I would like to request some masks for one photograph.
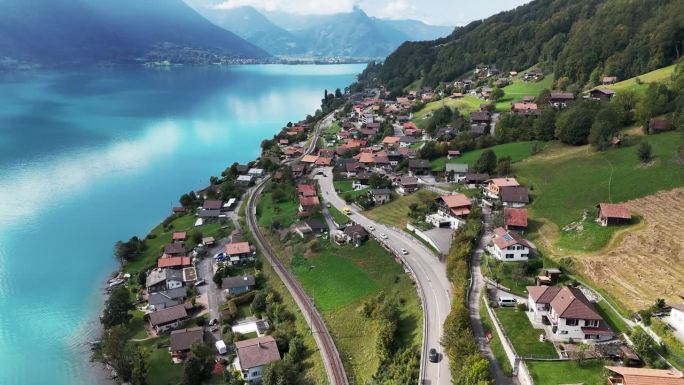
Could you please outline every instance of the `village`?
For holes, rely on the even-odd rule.
[[[110,281],[111,290],[125,286],[135,287],[144,330],[139,336],[144,340],[163,339],[168,347],[168,360],[178,367],[202,344],[212,347],[213,373],[251,384],[261,383],[266,366],[298,354],[290,343],[296,336],[282,337],[288,324],[276,297],[264,283],[261,252],[244,227],[245,195],[268,179],[271,207],[257,206],[257,217],[273,216],[266,227],[283,237],[288,234],[305,243],[312,239],[327,240],[341,247],[355,248],[376,241],[395,253],[399,262],[407,265],[405,258],[425,258],[397,245],[379,226],[396,229],[441,261],[449,254],[455,234],[464,227],[475,211],[484,224],[483,245],[472,258],[482,276],[484,297],[479,305],[487,341],[497,346],[495,356],[506,375],[531,378],[534,368],[542,365],[549,371],[572,370],[579,361],[578,383],[590,383],[581,376],[607,371],[610,384],[647,384],[640,377],[671,385],[684,383],[681,371],[643,368],[659,359],[640,356],[642,342],[626,332],[634,326],[656,341],[659,337],[638,319],[627,319],[596,304],[602,293],[581,282],[560,265],[543,256],[537,246],[526,238],[530,225],[528,207],[539,195],[517,180],[510,158],[498,158],[486,148],[497,142],[497,122],[511,115],[533,119],[542,115],[542,107],[563,110],[580,99],[607,104],[616,92],[598,87],[583,95],[555,90],[534,95],[522,95],[502,109],[500,88],[515,83],[541,83],[545,75],[537,71],[501,74],[493,66],[476,67],[471,76],[440,86],[438,90],[424,88],[393,97],[381,88],[342,95],[327,125],[306,121],[287,125],[278,135],[262,144],[262,157],[246,165],[234,164],[204,189],[184,195],[181,206],[173,208],[169,219],[171,239],[160,247],[154,268],[137,271],[139,283],[123,273]],[[445,104],[467,98],[481,102],[479,106],[463,116],[458,126],[434,124],[438,108],[418,119],[415,114],[429,103]],[[630,225],[635,217],[624,203],[598,202],[586,219],[603,228]],[[660,304],[655,312],[684,340],[684,292],[681,303]],[[654,134],[672,129],[672,121],[654,117],[647,128]],[[442,347],[430,345],[429,365],[441,362]],[[398,220],[383,218],[383,208],[405,214]],[[620,147],[622,138],[618,135],[609,138],[609,146]],[[480,149],[478,159],[463,160],[469,153]],[[605,76],[603,85],[617,83],[616,77]],[[279,219],[287,210],[288,220]],[[173,227],[180,220],[186,225]]]

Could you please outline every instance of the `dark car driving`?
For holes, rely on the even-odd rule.
[[[436,350],[436,349],[433,348],[429,350],[429,361],[433,363],[437,363],[439,359],[439,355]]]

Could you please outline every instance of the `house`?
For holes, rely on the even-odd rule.
[[[210,247],[214,246],[215,242],[215,241],[214,237],[208,236],[210,237],[203,237],[201,241],[201,244],[206,247]]]
[[[490,111],[475,111],[470,114],[471,131],[476,131],[481,134],[485,132],[489,129],[492,119]]]
[[[459,157],[461,156],[461,152],[458,150],[448,150],[447,155],[447,159],[449,159],[449,160],[454,158]]]
[[[297,187],[297,191],[298,197],[308,197],[317,196],[317,191],[315,185],[311,184],[299,184]]]
[[[198,214],[198,216],[201,221],[198,225],[205,224],[215,222],[219,220],[220,216],[221,215],[220,210],[201,210]]]
[[[315,211],[320,206],[320,202],[318,196],[313,196],[311,197],[300,197],[299,200],[300,205],[299,206],[299,211],[300,215],[304,216],[309,215]]]
[[[149,314],[149,320],[150,324],[158,333],[162,333],[170,329],[174,329],[180,325],[180,323],[188,319],[188,314],[184,305],[178,305],[153,312]]]
[[[486,181],[485,194],[489,197],[495,199],[500,199],[500,192],[502,187],[515,187],[520,186],[515,178],[494,178]]]
[[[526,229],[528,225],[528,216],[527,209],[521,208],[516,208],[506,207],[503,212],[504,216],[504,225],[506,229],[515,230]]]
[[[670,119],[660,118],[652,118],[649,122],[649,133],[654,134],[666,131],[673,130],[674,126]]]
[[[254,261],[255,257],[255,252],[253,251],[249,242],[232,242],[225,245],[225,250],[226,260],[228,261],[233,265],[244,263],[250,261]]]
[[[223,278],[221,287],[226,295],[235,296],[249,291],[255,289],[255,277],[252,275],[248,275],[244,276],[228,277]]]
[[[528,116],[532,116],[539,115],[541,111],[539,109],[536,103],[530,102],[516,102],[512,104],[511,110],[514,115]]]
[[[205,200],[202,206],[202,210],[220,210],[223,206],[223,201],[221,200]]]
[[[400,137],[394,136],[388,136],[384,138],[382,142],[383,146],[387,147],[394,146],[398,145],[400,142]]]
[[[452,182],[459,182],[463,181],[468,173],[469,169],[468,164],[462,163],[447,163],[445,166],[445,174],[447,181]]]
[[[617,204],[601,203],[597,206],[599,210],[597,221],[600,225],[605,226],[612,224],[623,224],[629,222],[631,219],[631,212],[626,206],[622,204]]]
[[[175,330],[170,333],[169,350],[173,359],[184,359],[187,354],[195,343],[204,343],[204,329],[200,326],[197,327]]]
[[[248,173],[249,167],[250,166],[246,165],[237,164],[236,166],[236,170],[239,175],[243,175]]]
[[[292,166],[291,170],[292,172],[292,176],[295,178],[299,178],[303,176],[306,172],[307,168],[306,164],[295,164],[297,165]]]
[[[148,299],[148,303],[150,308],[156,311],[179,305],[183,304],[187,295],[187,289],[183,287],[173,289],[160,291],[149,294]]]
[[[264,175],[264,169],[258,168],[252,168],[250,169],[249,169],[247,174],[254,177],[255,178],[259,178]]]
[[[499,194],[503,207],[509,207],[518,208],[523,207],[530,203],[529,197],[529,193],[527,188],[523,186],[504,186],[500,188]]]
[[[404,135],[406,136],[401,136],[399,139],[399,143],[400,147],[408,147],[411,145],[416,143],[417,141],[417,139],[411,136],[408,136]]]
[[[669,325],[674,329],[680,332],[679,335],[681,335],[684,331],[684,302],[681,304],[675,304],[671,305],[671,311],[668,320]],[[684,299],[684,291],[678,295],[683,301]]]
[[[560,277],[562,273],[560,269],[556,268],[544,268],[541,275],[536,277],[537,286],[545,285],[548,286],[554,285]]]
[[[352,243],[356,246],[359,246],[368,239],[368,232],[361,225],[356,224],[345,227],[343,231],[343,237],[347,243]]]
[[[572,287],[540,286],[528,286],[528,310],[533,321],[551,326],[550,330],[547,330],[551,338],[558,340],[566,340],[596,342],[608,340],[613,338],[613,333],[594,306],[585,296],[580,289]]]
[[[429,161],[425,159],[409,159],[408,167],[410,175],[422,175],[431,172],[431,166]]]
[[[182,214],[186,213],[186,209],[183,207],[177,206],[172,208],[172,214],[176,215],[177,214]]]
[[[391,192],[389,189],[383,188],[381,189],[371,189],[369,192],[372,198],[373,202],[377,205],[381,205],[390,201],[391,199]]]
[[[602,79],[602,84],[605,85],[609,85],[614,84],[618,82],[618,78],[614,76],[604,76]]]
[[[179,270],[168,268],[157,268],[150,271],[146,278],[146,286],[148,293],[152,293],[160,291],[173,289],[183,287],[183,279],[182,272]]]
[[[490,251],[496,258],[502,261],[527,261],[530,253],[531,247],[528,241],[524,239],[514,230],[509,230],[499,227],[494,230],[493,247]]]
[[[615,92],[611,90],[598,88],[590,91],[589,92],[589,98],[593,100],[604,102],[610,101],[615,94]]]
[[[684,373],[674,369],[656,369],[640,368],[620,366],[604,366],[608,373],[608,385],[684,385]]]
[[[355,179],[352,182],[352,187],[354,190],[358,190],[363,189],[368,187],[370,179],[372,175],[371,173],[363,172],[357,174]]]
[[[397,191],[403,195],[410,194],[418,190],[418,186],[419,187],[417,178],[410,176],[406,176],[399,179]]]
[[[185,232],[174,232],[172,235],[172,241],[175,242],[180,242],[180,243],[184,242],[187,238],[187,233]]]
[[[305,155],[301,160],[302,163],[306,163],[313,164],[317,161],[318,157],[317,155]]]
[[[249,384],[261,383],[264,367],[268,364],[280,360],[280,354],[275,339],[271,336],[265,336],[252,339],[234,342],[237,354],[233,366],[235,370],[241,373],[244,380]]]
[[[287,158],[294,158],[302,155],[302,151],[298,148],[292,147],[288,147],[283,150],[283,155]]]
[[[317,166],[326,167],[331,166],[333,159],[332,157],[325,157],[319,156],[316,161],[315,164]]]
[[[186,267],[191,265],[191,258],[187,256],[180,256],[178,257],[163,257],[158,259],[158,268],[179,268]]]
[[[448,127],[444,127],[438,128],[432,136],[434,139],[439,140],[448,141],[452,139],[454,139],[453,138],[457,132],[453,127],[447,126]]]
[[[295,232],[303,238],[309,234],[318,235],[323,234],[329,229],[324,223],[317,219],[309,219],[295,224]]]
[[[251,186],[253,182],[253,176],[249,175],[241,175],[236,178],[236,184],[245,187]]]
[[[575,100],[575,94],[568,92],[551,92],[549,102],[551,105],[557,108],[564,108],[570,106]]]
[[[173,256],[184,256],[187,254],[187,250],[185,248],[182,243],[173,242],[173,243],[166,244],[164,248],[163,254],[168,257]]]
[[[472,187],[470,188],[476,187],[481,185],[485,185],[490,178],[489,174],[483,173],[467,173],[463,182],[467,186]]]
[[[454,194],[450,195],[445,195],[440,197],[435,200],[438,206],[437,212],[426,216],[426,222],[433,224],[436,227],[447,227],[453,229],[457,229],[461,224],[465,223],[465,219],[470,213],[472,202],[468,197],[463,194]]]

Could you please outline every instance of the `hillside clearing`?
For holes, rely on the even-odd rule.
[[[363,214],[367,217],[378,222],[398,227],[399,228],[404,228],[408,221],[410,209],[409,206],[413,203],[421,204],[433,200],[438,196],[436,193],[422,189],[412,194],[400,197],[387,204],[375,208]]]
[[[475,164],[483,152],[487,150],[493,150],[498,159],[508,156],[511,157],[512,162],[517,162],[527,158],[531,155],[532,148],[535,142],[531,141],[525,142],[514,142],[498,145],[484,149],[480,149],[466,152],[461,157],[450,159],[450,160],[445,157],[441,157],[431,161],[432,171],[444,171],[445,165],[448,163],[463,163],[468,164],[471,169]],[[546,144],[543,142],[537,142],[540,148]]]
[[[602,86],[596,87],[599,88],[610,89],[617,92],[627,90],[632,90],[638,92],[644,91],[648,86],[649,83],[660,82],[667,82],[674,71],[676,65],[670,65],[672,66],[665,67],[640,75],[639,76],[621,81],[612,85]],[[640,82],[636,82],[638,78]]]

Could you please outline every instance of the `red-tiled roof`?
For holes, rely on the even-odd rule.
[[[528,242],[524,239],[515,231],[511,230],[507,230],[500,227],[494,230],[495,234],[494,243],[499,249],[504,249],[510,246],[518,244],[529,248],[530,246]]]
[[[631,214],[629,209],[625,205],[621,204],[617,204],[601,203],[599,205],[599,209],[602,216],[608,218],[631,219]]]
[[[489,180],[489,182],[499,187],[510,187],[521,186],[515,178],[494,178]]]
[[[623,385],[684,385],[684,374],[680,371],[672,369],[665,370],[627,367],[609,366],[605,367],[610,371],[616,373],[623,377]]]
[[[184,256],[179,257],[174,257],[158,258],[158,268],[165,268],[178,267],[187,266],[191,265],[191,261],[190,257]]]
[[[559,317],[575,319],[583,319],[602,320],[602,318],[595,309],[594,307],[579,289],[568,287],[563,287],[551,302],[551,306]]]
[[[550,304],[551,302],[560,291],[561,287],[551,286],[528,286],[527,289],[530,296],[535,303],[542,304]]]
[[[298,193],[303,196],[316,196],[317,192],[315,186],[310,184],[299,184],[297,187]]]
[[[172,240],[179,240],[181,241],[186,239],[187,237],[187,233],[185,232],[174,232],[172,236]]]
[[[303,207],[307,207],[316,206],[320,205],[320,202],[317,196],[314,196],[310,197],[300,197],[299,200],[301,206]]]
[[[280,356],[275,339],[271,335],[237,342],[235,344],[241,368],[244,370],[257,367],[262,366],[274,361],[280,360]]]
[[[470,207],[472,204],[471,200],[463,194],[455,194],[449,195],[441,196],[441,200],[450,208]]]
[[[231,255],[236,255],[249,253],[251,250],[250,244],[247,242],[239,242],[235,243],[229,243],[225,245],[226,254]]]
[[[307,155],[303,157],[301,161],[305,163],[314,163],[317,161],[318,157],[319,156],[313,155]]]
[[[504,213],[505,225],[508,226],[518,227],[522,227],[526,228],[528,225],[528,216],[527,209],[521,208],[504,208]]]

